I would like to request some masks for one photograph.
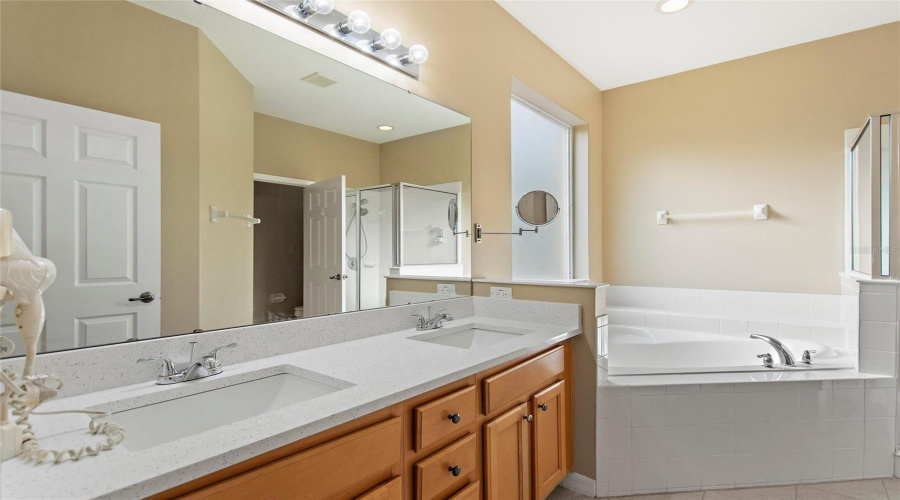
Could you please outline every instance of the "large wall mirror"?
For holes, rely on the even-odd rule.
[[[45,294],[47,321],[41,352],[53,351],[451,298],[470,293],[470,241],[462,232],[470,227],[471,119],[206,6],[190,1],[81,1],[0,2],[0,78],[2,122],[0,169],[0,206],[13,212],[14,227],[35,254],[48,258],[59,268],[56,282]],[[11,307],[2,312],[2,333],[16,339]]]

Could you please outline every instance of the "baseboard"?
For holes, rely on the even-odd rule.
[[[594,480],[582,475],[573,472],[568,474],[561,482],[559,486],[574,492],[591,497],[595,497],[596,489],[596,484]]]

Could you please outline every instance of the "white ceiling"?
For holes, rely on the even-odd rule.
[[[569,0],[496,0],[502,7],[602,90],[626,85],[900,20],[900,0],[817,0],[787,1],[697,0],[685,10],[672,14],[658,14],[655,9],[656,1],[630,0],[573,1]],[[898,61],[885,61],[894,65]]]
[[[254,87],[255,110],[262,113],[379,144],[429,132],[469,123],[469,118],[322,55],[216,10],[193,2],[181,0],[131,0],[136,4],[202,29],[207,36]],[[301,78],[317,71],[337,80],[337,84],[322,88],[303,82]],[[391,125],[395,129],[387,133],[376,129],[380,125]]]

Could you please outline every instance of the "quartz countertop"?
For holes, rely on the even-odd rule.
[[[55,400],[41,406],[42,411],[104,407],[114,411],[171,399],[258,378],[274,370],[306,373],[311,378],[337,379],[347,388],[333,393],[140,451],[129,451],[122,445],[93,457],[85,457],[76,462],[38,465],[16,458],[3,462],[0,496],[5,499],[46,498],[142,498],[168,489],[320,432],[505,362],[533,353],[581,333],[578,327],[539,324],[475,316],[446,323],[445,329],[468,325],[497,329],[528,330],[523,336],[474,350],[470,350],[408,339],[423,333],[410,329],[237,364],[229,365],[227,352],[223,353],[224,372],[216,377],[161,387],[153,381]],[[93,444],[104,438],[87,433],[88,418],[81,415],[33,415],[31,421],[44,449],[58,449]]]

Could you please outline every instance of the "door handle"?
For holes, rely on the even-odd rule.
[[[154,301],[155,297],[153,293],[149,292],[143,292],[139,297],[133,298],[128,299],[129,302],[134,302],[139,301],[145,303],[150,303]]]
[[[337,274],[333,276],[328,277],[330,278],[328,279],[337,280],[348,279],[348,275],[345,275]]]

